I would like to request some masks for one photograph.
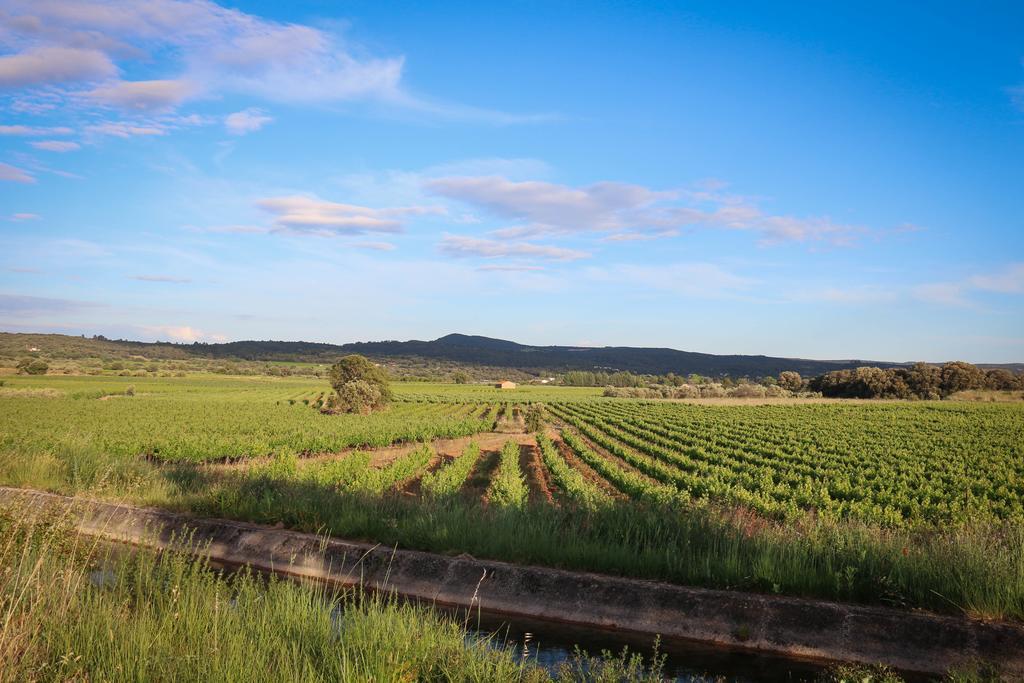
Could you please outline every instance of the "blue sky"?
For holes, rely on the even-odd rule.
[[[431,338],[456,330],[542,344],[670,346],[695,351],[834,358],[1024,361],[1024,8],[1020,4],[862,3],[611,3],[239,2],[224,6],[200,0],[0,0],[0,329],[192,342],[265,338],[328,341]]]

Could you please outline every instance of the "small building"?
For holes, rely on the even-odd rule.
[[[495,384],[496,388],[504,390],[511,389],[516,389],[517,386],[516,383],[508,380],[503,380]]]

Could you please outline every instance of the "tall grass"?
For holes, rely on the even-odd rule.
[[[224,575],[185,553],[140,551],[119,557],[106,555],[103,547],[83,545],[59,520],[44,524],[0,516],[0,565],[6,569],[0,573],[0,681],[53,680],[142,681],[458,681],[531,682],[587,680],[604,681],[660,680],[659,659],[650,667],[629,654],[607,660],[584,658],[565,663],[550,673],[516,656],[510,648],[492,638],[469,637],[462,623],[426,607],[403,603],[386,596],[330,592],[321,585],[262,579],[246,572]]]

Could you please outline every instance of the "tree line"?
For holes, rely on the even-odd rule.
[[[834,371],[815,377],[808,382],[808,388],[827,397],[851,398],[940,399],[962,391],[979,390],[1024,390],[1024,373],[1016,373],[1000,368],[987,370],[963,361],[955,361],[938,366],[920,362],[908,367],[885,368],[871,367],[860,367],[855,369]]]
[[[688,398],[697,397],[819,394],[826,397],[850,398],[941,399],[962,391],[981,390],[1009,391],[1024,390],[1024,373],[1015,373],[1003,368],[985,369],[963,361],[936,365],[921,362],[908,366],[882,368],[869,366],[833,371],[807,379],[793,371],[784,371],[776,377],[768,376],[755,379],[709,378],[694,374],[687,376],[670,373],[666,375],[641,375],[628,372],[572,371],[564,373],[561,384],[569,386],[601,386],[609,388],[605,395],[644,398]]]

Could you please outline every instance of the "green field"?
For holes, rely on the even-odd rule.
[[[599,390],[534,386],[504,392],[482,385],[395,384],[396,402],[372,415],[324,415],[314,408],[328,386],[316,379],[223,377],[145,378],[44,376],[7,378],[0,390],[0,483],[159,505],[198,514],[238,518],[415,548],[708,585],[1024,619],[1024,405],[941,402],[692,405],[600,398]],[[545,424],[540,434],[525,433],[526,403],[544,403]]]

